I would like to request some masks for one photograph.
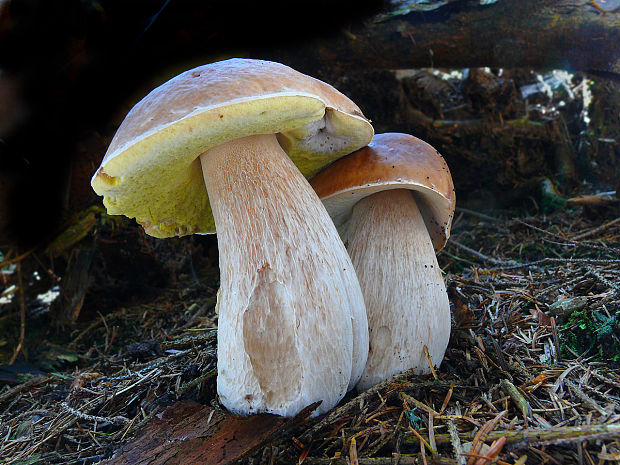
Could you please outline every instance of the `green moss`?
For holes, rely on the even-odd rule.
[[[541,207],[544,213],[548,213],[559,210],[564,209],[566,205],[566,199],[561,196],[552,182],[547,178],[542,178],[540,185],[540,191]]]
[[[616,314],[609,317],[602,313],[585,309],[572,313],[567,323],[562,326],[562,330],[560,334],[562,355],[568,358],[574,357],[567,348],[579,355],[589,350],[591,355],[597,354],[598,361],[620,361],[620,325]]]

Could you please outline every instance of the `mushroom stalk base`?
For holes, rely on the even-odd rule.
[[[439,365],[444,355],[449,339],[451,323],[449,305],[445,287],[430,238],[414,197],[410,191],[402,189],[394,189],[373,194],[361,200],[354,206],[351,219],[346,233],[345,242],[356,270],[365,299],[369,323],[370,345],[368,361],[358,386],[362,391],[400,372],[413,368],[419,373],[428,373],[430,369],[423,348],[426,344],[433,363]]]
[[[241,414],[264,412],[292,416],[311,403],[321,399],[322,403],[315,414],[323,413],[333,407],[359,378],[367,356],[367,323],[363,298],[350,260],[334,226],[320,201],[306,180],[278,144],[275,135],[258,135],[232,141],[211,149],[200,156],[205,181],[217,229],[220,267],[220,288],[218,298],[218,392],[221,402],[231,411]]]

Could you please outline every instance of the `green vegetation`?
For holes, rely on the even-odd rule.
[[[579,355],[587,351],[598,350],[597,357],[601,361],[620,361],[620,325],[616,313],[608,316],[600,312],[584,309],[572,313],[567,322],[563,325],[560,335],[562,343],[562,355],[570,358],[574,357],[569,351]],[[590,357],[595,353],[589,353]]]

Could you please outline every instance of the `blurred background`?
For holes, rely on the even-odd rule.
[[[188,275],[198,281],[197,270],[218,265],[215,237],[188,237],[163,241],[146,236],[133,220],[107,215],[89,183],[121,121],[132,106],[153,88],[191,67],[231,57],[248,57],[276,60],[330,83],[355,101],[374,125],[376,132],[407,132],[430,142],[446,159],[453,175],[459,209],[511,215],[547,214],[572,204],[585,204],[583,215],[595,218],[604,210],[614,215],[618,208],[620,105],[618,86],[620,72],[618,15],[612,2],[578,1],[559,6],[549,2],[395,0],[339,1],[262,2],[200,2],[177,0],[123,2],[99,0],[1,0],[0,5],[0,260],[5,262],[0,314],[16,310],[16,265],[24,254],[33,254],[28,263],[31,279],[26,307],[45,313],[51,308],[55,326],[74,325],[83,307],[92,312],[130,302]],[[216,270],[210,284],[217,288]]]
[[[618,177],[617,53],[617,13],[605,13],[596,2],[575,2],[574,8],[548,12],[537,3],[458,1],[301,1],[293,8],[289,2],[196,2],[184,0],[119,2],[86,0],[2,0],[0,6],[0,240],[4,246],[15,244],[28,249],[52,238],[72,214],[98,202],[88,183],[114,132],[129,109],[151,89],[184,70],[205,63],[234,56],[277,60],[332,84],[355,101],[375,124],[376,132],[397,131],[412,133],[436,146],[450,164],[461,205],[492,207],[525,206],[538,209],[544,191],[570,198],[584,182],[594,191],[614,190]]]

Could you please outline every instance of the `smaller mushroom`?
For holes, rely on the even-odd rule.
[[[311,184],[323,202],[339,230],[351,257],[364,295],[369,322],[370,344],[369,357],[358,386],[360,390],[366,389],[397,373],[411,369],[420,374],[427,373],[430,368],[424,352],[426,345],[433,364],[440,365],[449,340],[451,321],[448,297],[435,253],[443,247],[448,238],[455,205],[455,197],[452,179],[447,164],[435,149],[421,140],[406,134],[389,133],[376,135],[369,145],[333,163],[313,178]]]

